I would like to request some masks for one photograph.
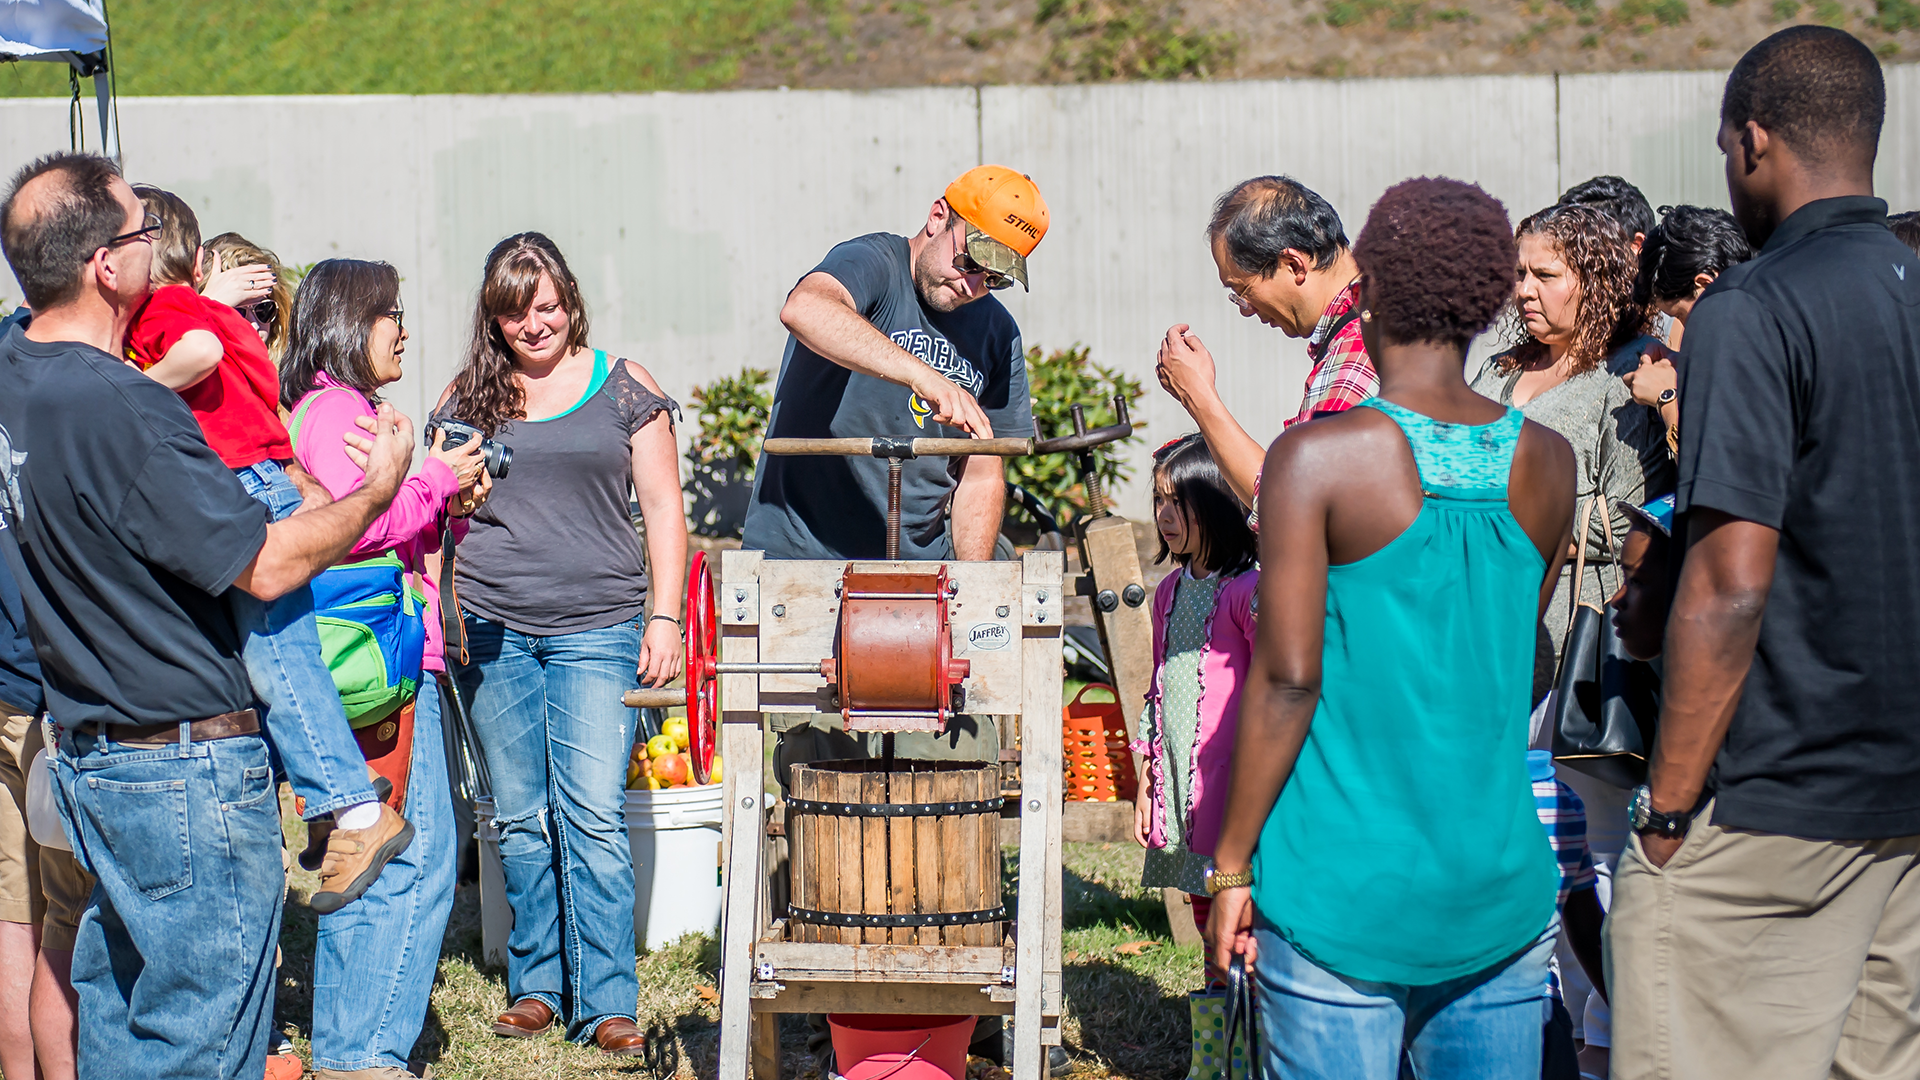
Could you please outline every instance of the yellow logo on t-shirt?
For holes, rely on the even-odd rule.
[[[910,392],[908,405],[917,427],[924,430],[925,423],[932,413],[932,406],[918,395]]]

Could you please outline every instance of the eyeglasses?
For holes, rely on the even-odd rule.
[[[1227,289],[1229,298],[1233,303],[1243,314],[1250,315],[1255,313],[1255,309],[1250,300],[1243,296],[1239,289],[1231,286]]]
[[[400,309],[394,309],[385,313],[385,317],[391,318],[395,321],[397,329],[404,330],[404,311]]]
[[[277,316],[277,307],[271,298],[263,298],[241,309],[252,321],[262,326],[270,326],[275,323]]]
[[[152,242],[153,237],[163,228],[163,223],[157,214],[148,212],[143,219],[143,227],[129,232],[111,237],[103,247],[111,248],[137,240]]]

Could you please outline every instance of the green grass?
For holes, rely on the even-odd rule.
[[[1200,947],[1174,945],[1160,893],[1138,887],[1143,855],[1133,844],[1065,844],[1064,849],[1063,983],[1068,1007],[1064,1034],[1078,1080],[1152,1080],[1184,1074],[1190,1048],[1186,993],[1201,986]],[[487,1029],[507,1003],[503,970],[483,963],[477,887],[462,884],[443,943],[438,975],[415,1058],[429,1062],[442,1080],[584,1080],[603,1077],[710,1078],[716,1075],[719,944],[712,938],[693,934],[665,949],[638,957],[639,1021],[654,1047],[649,1058],[611,1061],[589,1047],[573,1046],[556,1034],[530,1039],[502,1039]],[[296,866],[285,911],[276,1016],[280,1028],[292,1037],[303,1058],[310,1060],[311,962],[317,918],[306,903],[318,880]],[[820,1080],[806,1051],[804,1021],[791,1016],[782,1024],[786,1074],[796,1080]],[[305,832],[283,799],[283,821],[290,847],[304,846]],[[1011,905],[1018,868],[1018,849],[1005,852],[1005,888]]]
[[[256,3],[252,0],[149,0],[109,5],[119,93],[128,95],[602,92],[718,88],[738,78],[741,58],[765,32],[787,22],[792,5],[758,0],[618,0],[589,4],[544,0],[332,0],[287,4]],[[0,97],[67,93],[67,77],[61,64],[21,63],[0,71]]]

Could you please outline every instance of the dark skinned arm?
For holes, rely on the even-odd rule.
[[[1278,439],[1266,458],[1260,510],[1263,527],[1260,535],[1261,575],[1259,590],[1261,618],[1239,714],[1236,745],[1221,833],[1215,847],[1214,864],[1221,873],[1246,871],[1260,833],[1304,743],[1319,700],[1329,556],[1326,535],[1330,485],[1313,474],[1313,432],[1301,430]],[[1238,953],[1250,967],[1255,959],[1250,886],[1224,890],[1215,896],[1206,937],[1211,968],[1224,973]]]
[[[1562,909],[1562,919],[1568,943],[1592,985],[1604,1001],[1610,1001],[1605,977],[1601,931],[1605,914],[1599,903],[1596,890],[1590,885],[1570,894]]]
[[[1649,778],[1653,809],[1666,813],[1689,811],[1699,802],[1711,766],[1723,742],[1751,666],[1775,566],[1779,530],[1707,508],[1695,508],[1688,516],[1688,548],[1665,636],[1665,690]],[[1641,837],[1646,857],[1656,867],[1664,867],[1685,838]]]

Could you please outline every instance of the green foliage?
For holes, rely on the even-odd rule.
[[[791,5],[747,0],[619,0],[588,4],[551,0],[475,3],[464,0],[329,0],[301,3],[259,3],[251,0],[111,4],[117,88],[124,95],[607,92],[723,88],[738,79],[741,54],[750,52],[763,34],[786,23]],[[0,70],[0,95],[66,95],[69,91],[63,65],[24,62]]]
[[[1773,0],[1770,10],[1773,21],[1784,21],[1793,19],[1799,14],[1803,5],[1797,0]]]
[[[745,368],[737,375],[716,379],[693,390],[689,400],[697,411],[699,428],[690,440],[687,457],[694,466],[739,467],[742,478],[751,479],[770,414],[772,401],[771,374],[767,369]]]
[[[1814,20],[1819,23],[1831,27],[1842,27],[1850,20],[1845,7],[1839,0],[1813,0]]]
[[[1622,0],[1614,13],[1616,24],[1638,30],[1648,29],[1650,24],[1656,24],[1661,27],[1673,27],[1689,20],[1689,11],[1686,0]]]
[[[1034,415],[1041,434],[1050,438],[1072,433],[1071,406],[1081,404],[1089,429],[1116,422],[1110,399],[1121,395],[1132,411],[1145,392],[1140,381],[1091,361],[1087,347],[1080,344],[1045,355],[1038,346],[1027,351],[1026,362]],[[1007,478],[1032,492],[1062,523],[1087,512],[1086,496],[1073,455],[1062,453],[1008,459]],[[1118,459],[1125,447],[1140,441],[1137,434],[1096,451],[1103,493],[1130,478],[1133,471]],[[1145,425],[1135,420],[1136,432]]]
[[[1229,32],[1189,29],[1180,21],[1178,6],[1168,0],[1039,0],[1035,26],[1050,27],[1054,39],[1045,64],[1045,72],[1084,83],[1123,79],[1160,80],[1209,77],[1222,74],[1231,66],[1237,51],[1237,39]]]
[[[1893,33],[1909,30],[1920,30],[1920,4],[1910,0],[1875,0],[1876,15],[1869,20],[1870,24],[1884,32]],[[1897,45],[1894,52],[1898,51]]]

